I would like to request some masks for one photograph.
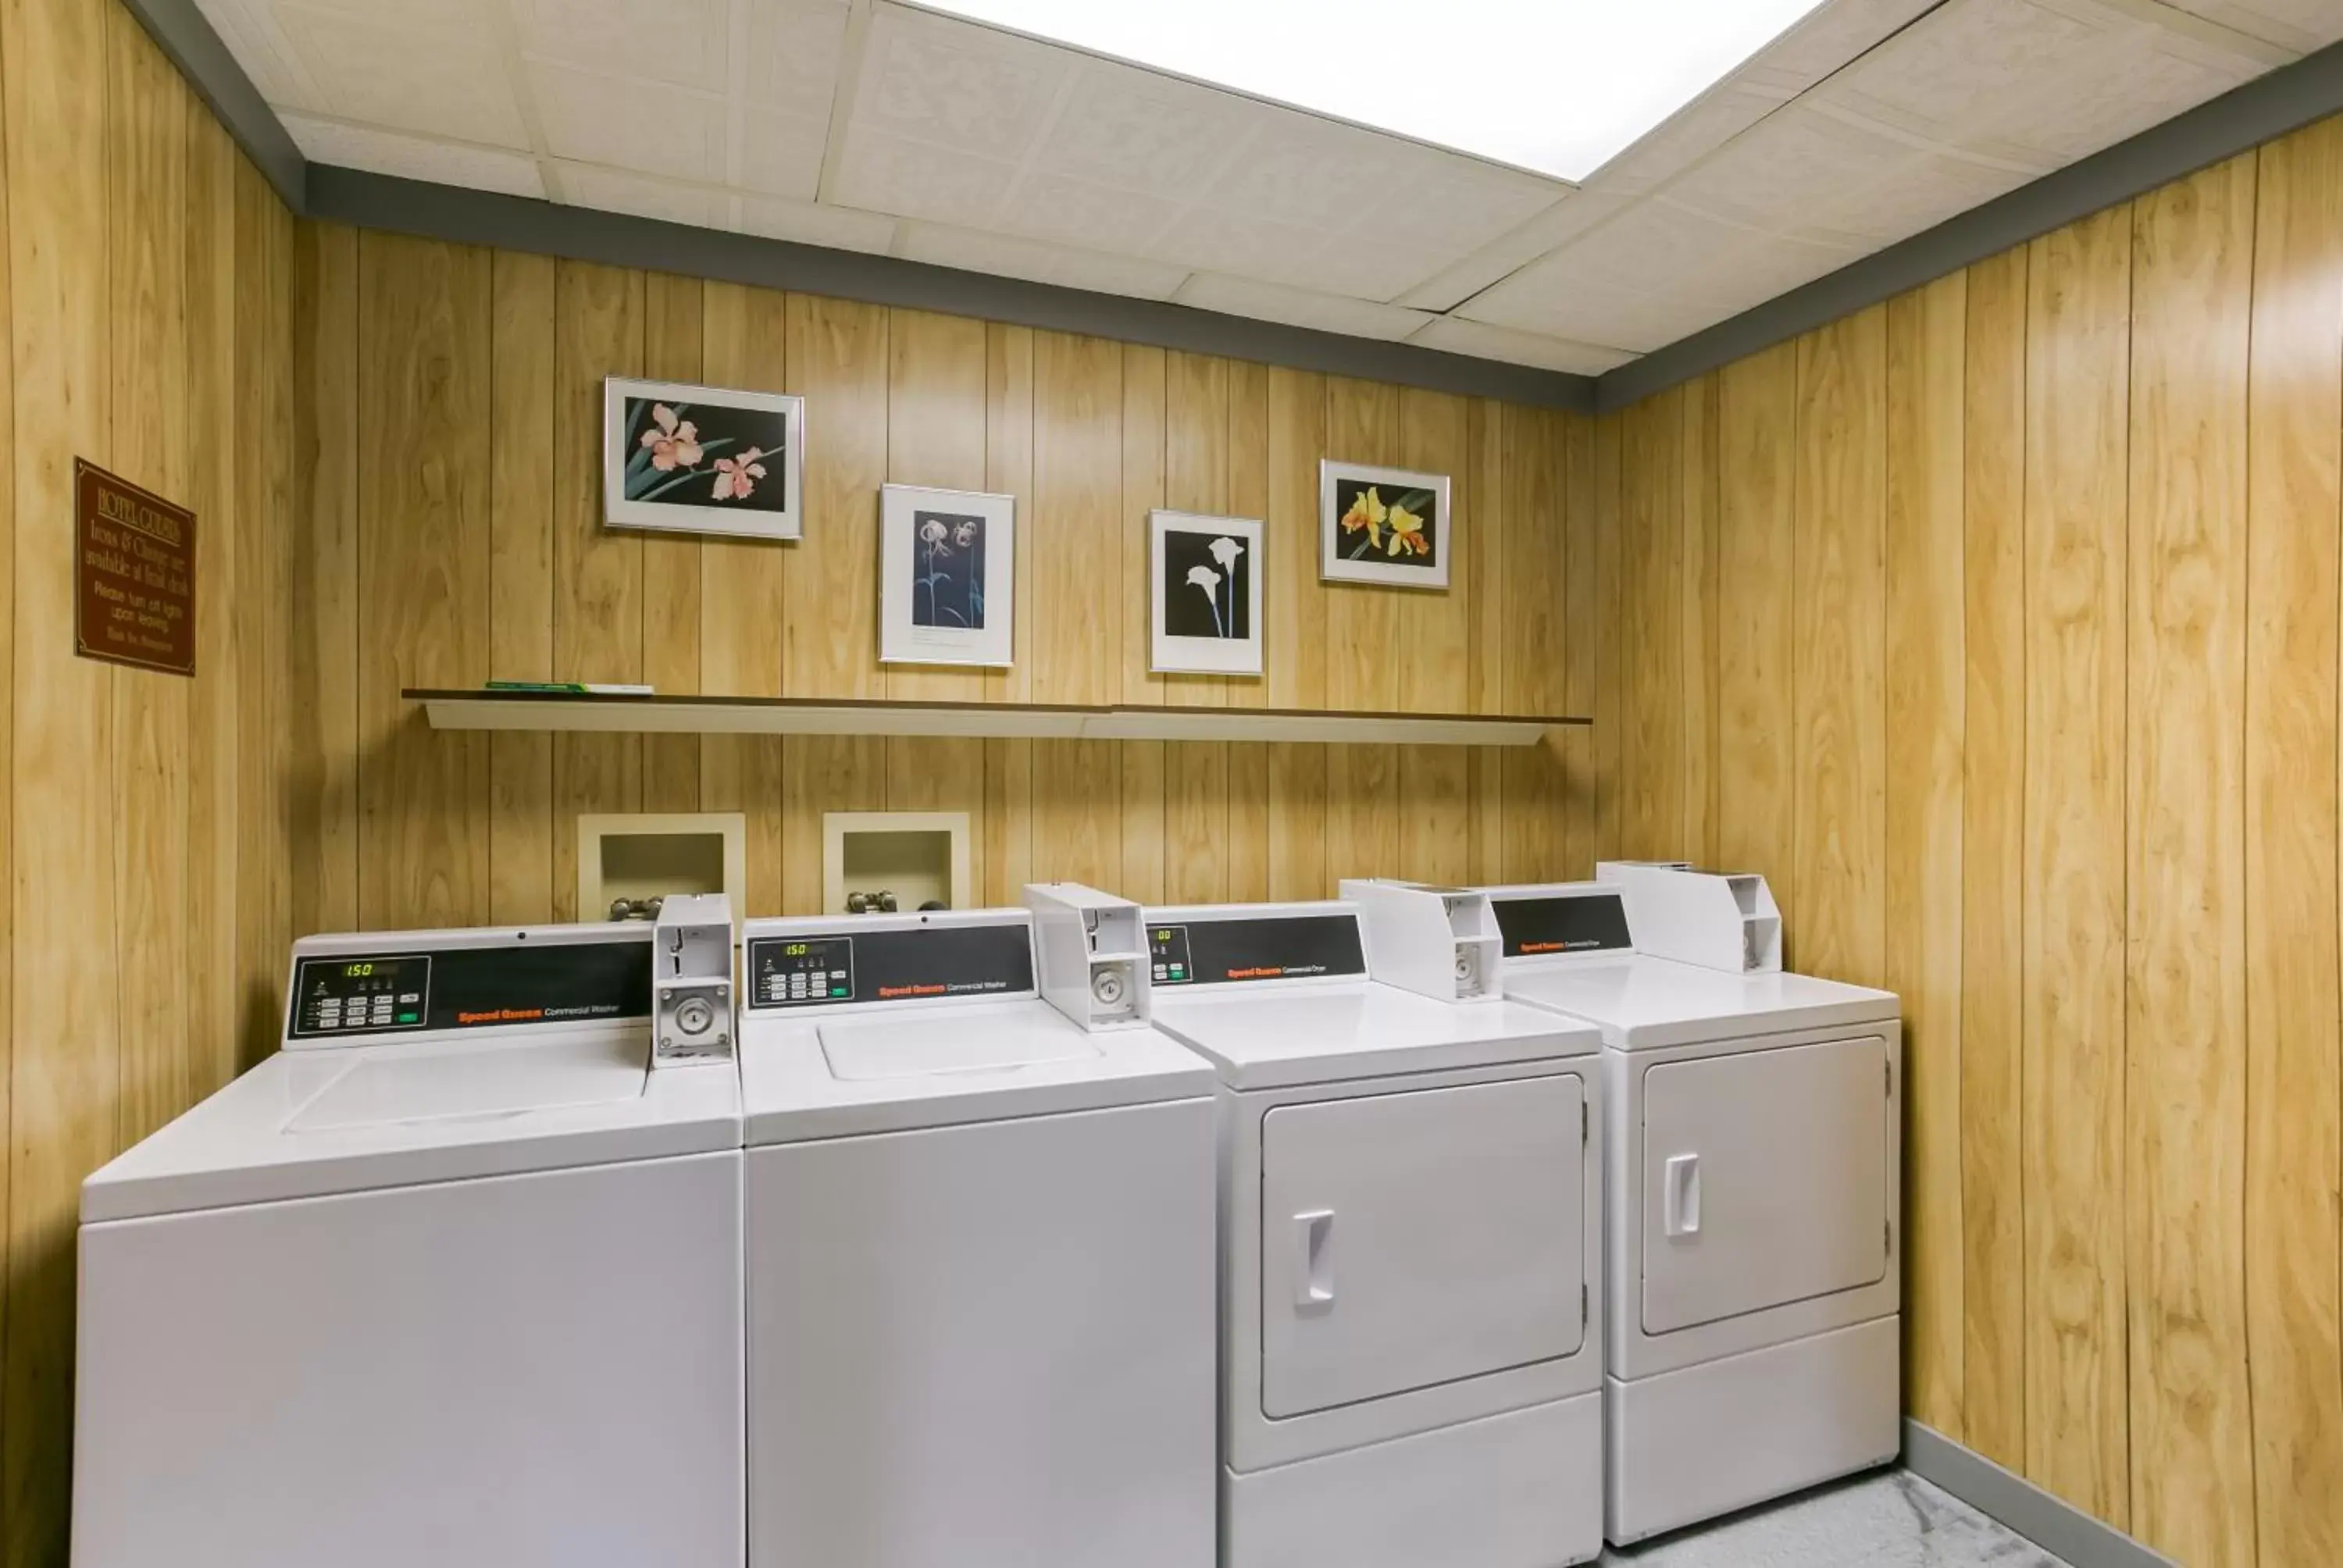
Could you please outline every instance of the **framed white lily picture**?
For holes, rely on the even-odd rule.
[[[611,377],[605,383],[605,516],[609,526],[787,540],[800,538],[804,408],[799,397]]]
[[[1015,507],[1014,497],[888,484],[881,489],[880,662],[1006,667],[1013,663]]]
[[[1453,535],[1449,477],[1322,459],[1321,464],[1322,580],[1447,589]]]
[[[1199,516],[1159,509],[1151,514],[1153,671],[1260,676],[1263,670],[1263,523],[1255,519]]]

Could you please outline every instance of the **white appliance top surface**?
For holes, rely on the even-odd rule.
[[[751,1013],[743,1030],[740,1065],[748,1143],[751,1146],[961,1124],[1202,1097],[1212,1091],[1211,1068],[1164,1034],[1146,1027],[1089,1033],[1043,1000],[1026,999],[890,1008],[859,1018],[852,1007],[802,1013]]]
[[[281,1050],[89,1177],[83,1188],[82,1219],[90,1221],[725,1150],[739,1146],[740,1102],[738,1075],[729,1061],[649,1070],[648,1031],[639,1024],[459,1040]]]
[[[1814,1029],[1891,1021],[1900,1018],[1900,1002],[1894,993],[1788,972],[1737,973],[1646,956],[1621,955],[1607,958],[1514,960],[1505,965],[1503,981],[1507,997],[1587,1021],[1600,1030],[1604,1045],[1622,1050],[1652,1049]]]
[[[1240,1091],[1582,1056],[1600,1049],[1596,1030],[1508,1000],[1450,1003],[1371,981],[1341,984],[1228,985],[1154,992],[1154,1022],[1215,1062],[1223,1082]]]

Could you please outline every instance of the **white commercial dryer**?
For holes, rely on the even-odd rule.
[[[1503,940],[1507,995],[1599,1028],[1610,1138],[1606,1171],[1608,1538],[1624,1544],[1895,1459],[1899,1450],[1901,1033],[1898,999],[1886,992],[1780,971],[1771,901],[1758,887],[1670,885],[1646,905],[1668,921],[1713,894],[1721,929],[1662,932],[1668,947],[1720,952],[1749,968],[1725,970],[1637,954],[1621,886],[1600,882],[1488,889]]]
[[[1209,1568],[1213,1561],[1212,1074],[1202,1062],[1140,1019],[1130,995],[1140,925],[1125,904],[1122,963],[1101,962],[1095,1010],[1085,961],[1073,1019],[1041,997],[1033,915],[1023,909],[754,920],[745,930],[743,1085],[747,1106],[750,1561],[763,1568]]]
[[[1590,1287],[1596,1265],[1600,1113],[1593,1096],[1595,1032],[1502,1000],[1484,903],[1393,892],[1370,940],[1357,902],[1150,909],[1148,977],[1154,1022],[1216,1063],[1221,1134],[1222,1568],[1545,1568],[1593,1559],[1601,1548],[1599,1303]],[[1371,961],[1409,988],[1370,980]]]
[[[564,926],[310,937],[294,947],[287,1016],[278,1052],[88,1178],[83,1191],[72,1562],[79,1568],[738,1568],[743,1560],[740,1121],[728,1006],[705,1017],[711,1054],[689,1065],[655,1064],[653,931],[647,926]]]

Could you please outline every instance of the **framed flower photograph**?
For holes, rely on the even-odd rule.
[[[1326,460],[1321,462],[1322,579],[1436,589],[1448,588],[1453,533],[1449,477]]]
[[[792,540],[801,538],[801,483],[804,430],[803,399],[791,396],[614,377],[605,382],[605,516],[611,527]]]
[[[1009,667],[1013,661],[1012,623],[1015,552],[1015,505],[1013,497],[889,484],[881,488],[880,662]]]
[[[1157,509],[1151,514],[1151,546],[1152,666],[1153,671],[1261,676],[1263,667],[1262,524],[1260,520],[1200,516]]]

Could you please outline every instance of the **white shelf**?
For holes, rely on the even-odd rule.
[[[1080,707],[1009,704],[929,704],[910,702],[409,689],[403,695],[424,705],[429,724],[437,729],[624,733],[744,734],[1327,743],[1511,747],[1535,746],[1551,729],[1589,723],[1584,719],[1337,712],[1228,708]]]

